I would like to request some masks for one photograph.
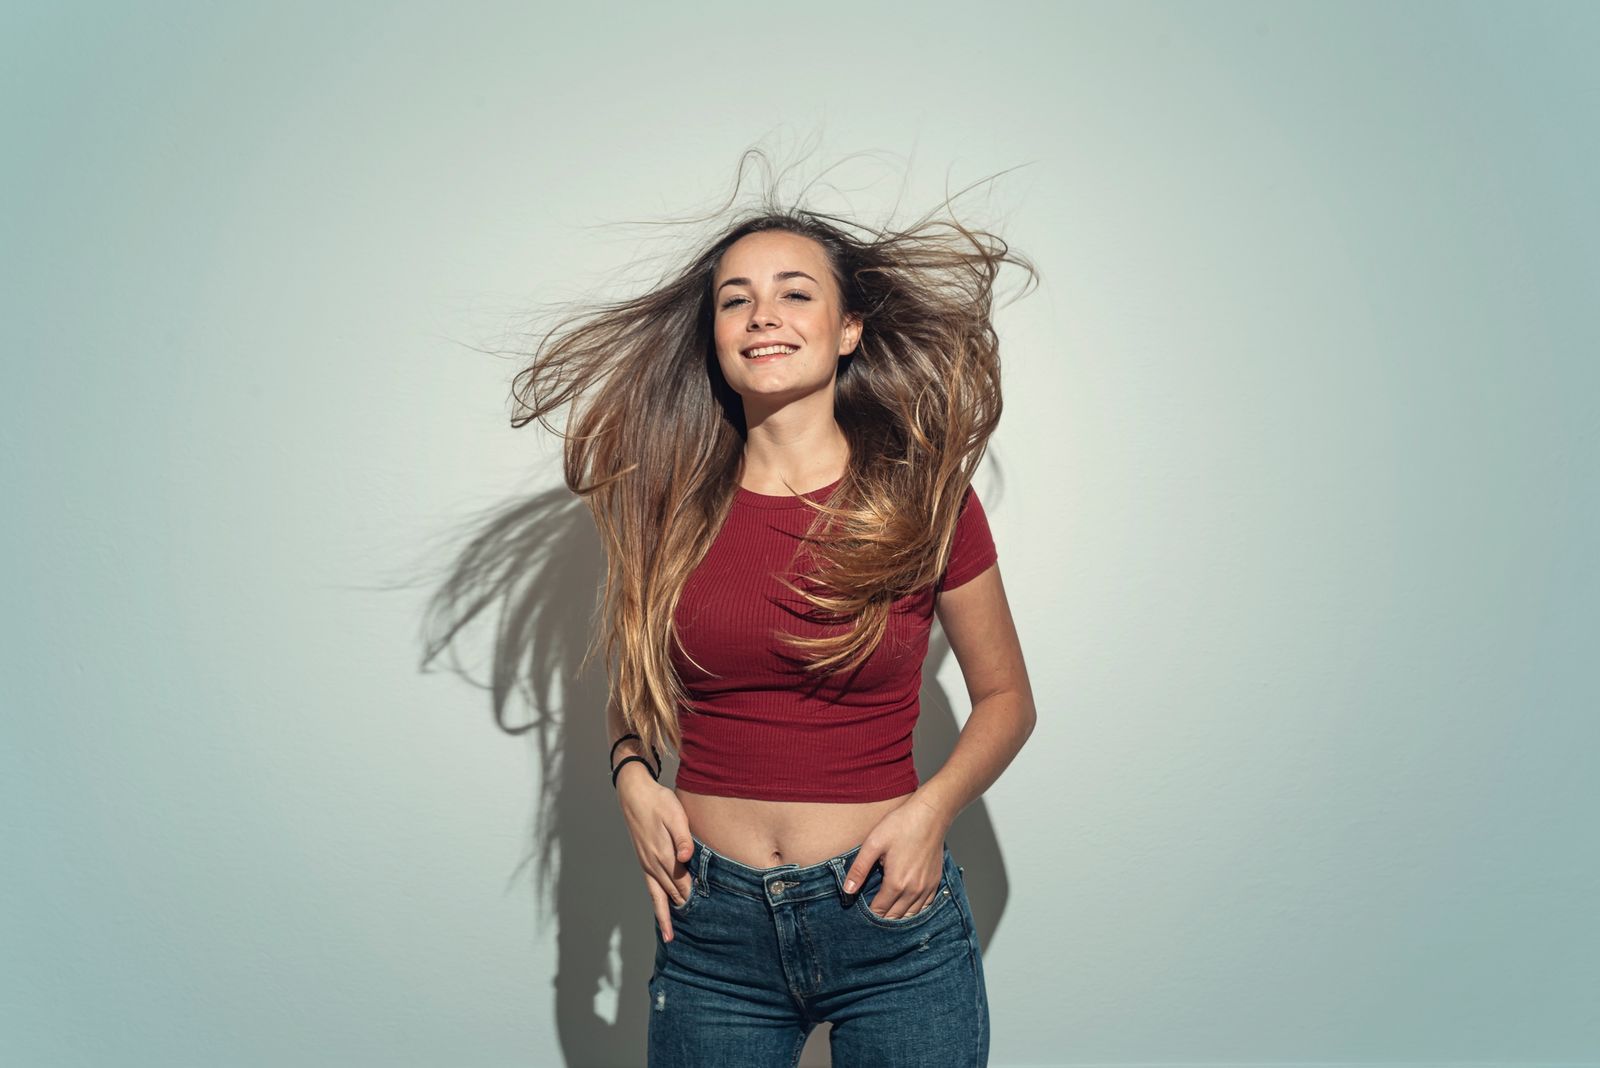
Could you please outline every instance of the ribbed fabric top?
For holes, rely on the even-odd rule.
[[[674,647],[672,659],[690,699],[680,710],[682,741],[675,785],[695,793],[780,801],[863,802],[892,798],[915,790],[920,782],[912,757],[912,733],[920,711],[920,685],[937,592],[972,580],[998,559],[982,504],[970,486],[964,495],[949,564],[937,584],[895,600],[884,639],[860,668],[820,680],[804,676],[801,655],[773,633],[779,629],[805,637],[842,633],[843,625],[824,626],[804,617],[814,609],[780,583],[775,571],[800,587],[805,555],[794,555],[815,513],[796,496],[759,494],[740,486],[725,523],[685,587],[673,620],[680,640],[694,664]],[[803,495],[824,502],[842,479]]]

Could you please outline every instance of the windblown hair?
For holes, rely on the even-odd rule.
[[[850,446],[848,470],[826,503],[806,501],[816,512],[804,543],[814,564],[803,587],[781,580],[813,607],[811,618],[843,629],[819,639],[776,634],[801,654],[807,673],[849,671],[868,657],[886,632],[892,600],[937,582],[949,558],[961,501],[1002,412],[999,342],[991,321],[992,293],[1001,265],[1011,261],[1037,282],[1035,267],[996,236],[927,214],[903,229],[876,229],[802,207],[779,207],[770,188],[760,209],[736,221],[678,271],[645,294],[569,315],[549,330],[511,386],[518,408],[514,428],[536,419],[549,430],[549,413],[570,404],[564,451],[564,480],[591,508],[606,551],[607,579],[585,665],[604,634],[611,700],[646,746],[681,747],[678,710],[686,695],[671,660],[674,611],[685,584],[725,520],[734,498],[747,430],[740,398],[722,376],[713,344],[713,278],[725,250],[747,234],[778,229],[812,239],[824,249],[846,313],[859,316],[863,325],[857,349],[838,361],[835,416]]]

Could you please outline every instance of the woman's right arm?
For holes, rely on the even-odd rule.
[[[639,861],[664,942],[673,940],[667,901],[680,904],[687,899],[692,883],[685,864],[694,848],[687,817],[674,791],[658,783],[641,761],[630,761],[615,774],[619,803]],[[628,731],[619,705],[610,700],[607,712],[607,742],[615,747],[611,767],[629,755],[638,755],[650,760],[640,739],[633,737],[616,743]]]

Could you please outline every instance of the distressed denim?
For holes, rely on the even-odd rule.
[[[688,867],[693,887],[683,906],[668,904],[675,939],[666,943],[657,928],[655,964],[649,980],[648,1068],[679,1068],[690,1065],[728,1068],[794,1068],[811,1030],[823,1020],[832,1024],[830,1051],[834,1068],[980,1068],[988,1063],[989,1016],[979,943],[960,868],[945,844],[940,890],[921,913],[885,920],[868,909],[884,878],[877,864],[856,893],[846,895],[842,884],[860,846],[813,865],[754,868],[720,855],[696,838]]]

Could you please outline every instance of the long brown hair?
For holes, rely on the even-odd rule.
[[[818,512],[804,541],[815,564],[804,588],[782,580],[815,608],[814,619],[846,628],[821,638],[776,635],[805,655],[808,673],[847,671],[869,656],[886,630],[892,600],[935,583],[948,560],[961,501],[1002,412],[999,342],[991,321],[994,283],[1003,263],[1017,264],[1035,284],[1036,268],[996,236],[929,213],[904,228],[876,228],[797,205],[782,206],[771,183],[758,209],[734,221],[683,266],[644,294],[569,314],[549,330],[512,384],[518,428],[533,420],[564,437],[564,480],[589,504],[605,549],[608,570],[600,616],[583,663],[588,664],[604,637],[612,700],[646,745],[681,746],[677,711],[686,695],[671,661],[674,610],[687,580],[723,523],[734,497],[746,434],[741,400],[721,374],[714,347],[712,280],[724,251],[747,234],[777,229],[813,239],[825,252],[845,313],[860,316],[863,326],[857,349],[838,363],[834,415],[849,445],[848,470],[826,503],[806,501]],[[547,416],[570,403],[566,430],[551,427]]]

